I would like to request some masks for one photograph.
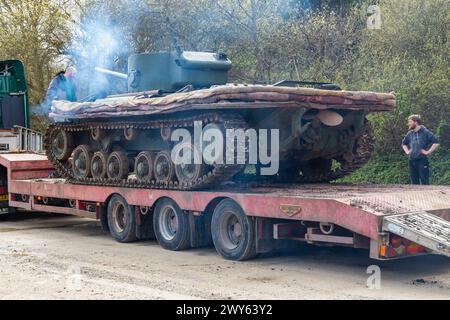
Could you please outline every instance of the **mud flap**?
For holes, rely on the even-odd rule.
[[[385,217],[383,221],[383,230],[394,234],[423,246],[424,247],[429,249],[436,253],[450,257],[450,222],[439,217],[425,212],[420,212],[414,213]]]
[[[276,248],[276,244],[273,235],[273,230],[274,222],[270,219],[256,218],[256,222],[255,226],[256,230],[255,234],[256,238],[256,251],[258,254],[263,253],[268,253],[272,251]]]
[[[108,233],[110,232],[108,224],[107,211],[107,207],[106,205],[102,205],[100,208],[100,218],[101,226],[103,231]]]
[[[136,237],[140,240],[152,240],[156,239],[153,226],[153,213],[150,213],[146,215],[142,215],[139,210],[137,206],[136,209],[136,215],[137,219],[136,228]]]
[[[208,214],[195,215],[191,213],[189,214],[190,234],[190,243],[192,248],[197,248],[206,247],[212,245],[211,226],[211,218]]]

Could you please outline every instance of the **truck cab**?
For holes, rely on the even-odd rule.
[[[23,145],[28,145],[29,141],[24,136],[29,133],[29,108],[28,91],[24,66],[22,62],[18,60],[9,60],[5,61],[0,61],[0,153],[23,150]],[[7,172],[6,168],[0,166],[0,214],[4,213],[8,213],[8,195]]]
[[[24,65],[21,61],[15,60],[9,60],[7,61],[0,61],[0,130],[5,131],[10,131],[15,126],[29,127],[29,113],[28,90],[26,81]],[[2,149],[6,146],[0,146]]]

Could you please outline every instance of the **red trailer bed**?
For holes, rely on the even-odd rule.
[[[209,242],[205,238],[211,237],[214,242],[226,241],[226,231],[219,237],[214,231],[215,215],[231,215],[225,212],[242,211],[247,219],[240,226],[240,215],[236,213],[238,223],[231,222],[230,240],[236,233],[240,238],[250,226],[256,230],[248,236],[255,237],[256,252],[265,252],[272,248],[274,241],[283,239],[300,240],[312,243],[325,243],[370,248],[371,257],[382,259],[404,256],[414,253],[437,253],[450,256],[450,186],[368,185],[343,185],[339,184],[243,186],[232,185],[213,191],[176,191],[90,186],[70,184],[61,179],[47,179],[53,168],[44,156],[32,154],[2,154],[0,158],[0,164],[8,168],[10,206],[30,210],[77,215],[97,219],[107,220],[111,199],[116,200],[118,194],[124,200],[126,205],[134,208],[137,227],[146,223],[146,217],[153,214],[155,209],[160,210],[160,202],[176,204],[168,207],[176,213],[178,209],[190,216],[190,246],[198,246]],[[251,257],[251,253],[247,252],[237,260]],[[232,258],[225,253],[218,249],[225,258]],[[177,227],[182,225],[178,216]],[[111,228],[115,226],[102,221]],[[203,233],[200,238],[195,233]],[[228,206],[218,205],[225,202]],[[211,221],[213,226],[210,234]]]

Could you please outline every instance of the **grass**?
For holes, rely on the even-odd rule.
[[[339,182],[362,183],[398,184],[406,184],[410,183],[408,164],[408,159],[404,156],[400,154],[396,154],[392,155],[375,155],[363,168],[344,178],[339,180]],[[450,150],[441,148],[429,157],[430,164],[430,183],[436,185],[450,185]]]

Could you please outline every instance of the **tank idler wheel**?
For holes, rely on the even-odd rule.
[[[73,172],[76,179],[82,179],[90,177],[91,173],[91,161],[93,153],[88,145],[81,145],[75,149],[73,153]]]
[[[154,210],[153,221],[153,225],[158,243],[164,248],[168,250],[176,251],[188,249],[190,246],[190,237],[189,216],[181,210],[179,206],[171,199],[162,199],[157,204]]]
[[[132,141],[136,139],[138,135],[138,131],[134,128],[125,128],[124,131],[124,136],[127,141]]]
[[[53,136],[52,145],[51,150],[52,148],[52,153],[53,153],[57,160],[62,161],[69,159],[72,153],[74,147],[73,138],[71,134],[62,130],[57,130]]]
[[[152,153],[148,151],[144,151],[139,154],[136,158],[135,163],[135,173],[139,181],[149,181],[153,179],[154,173],[154,165],[155,157]]]
[[[164,183],[168,183],[173,180],[175,171],[175,167],[171,159],[171,154],[167,151],[160,151],[156,156],[154,162],[154,175],[157,182]]]
[[[107,167],[108,155],[106,152],[102,151],[97,151],[99,152],[95,152],[92,158],[91,165],[91,169],[92,177],[96,179],[102,179],[106,177],[107,175]]]
[[[94,141],[99,142],[101,142],[106,135],[106,132],[100,128],[96,127],[91,129],[91,137]]]
[[[119,180],[126,179],[129,173],[129,161],[127,156],[125,152],[121,151],[115,151],[110,154],[107,161],[107,175],[109,179],[115,180]]]
[[[190,143],[186,143],[179,146],[179,152],[177,152],[177,157],[174,162],[175,162],[175,173],[178,180],[181,185],[188,185],[197,181],[202,177],[205,171],[205,164],[195,164],[195,158],[194,154],[196,154],[197,158],[201,160],[201,155],[199,151],[195,146]],[[189,158],[183,159],[183,156],[190,156]],[[189,154],[185,154],[186,151]]]
[[[246,215],[240,206],[234,201],[230,199],[226,199],[219,203],[214,212],[211,223],[211,229],[214,245],[218,253],[224,257],[225,259],[239,261],[248,260],[257,256],[256,247],[255,224],[252,218]]]

